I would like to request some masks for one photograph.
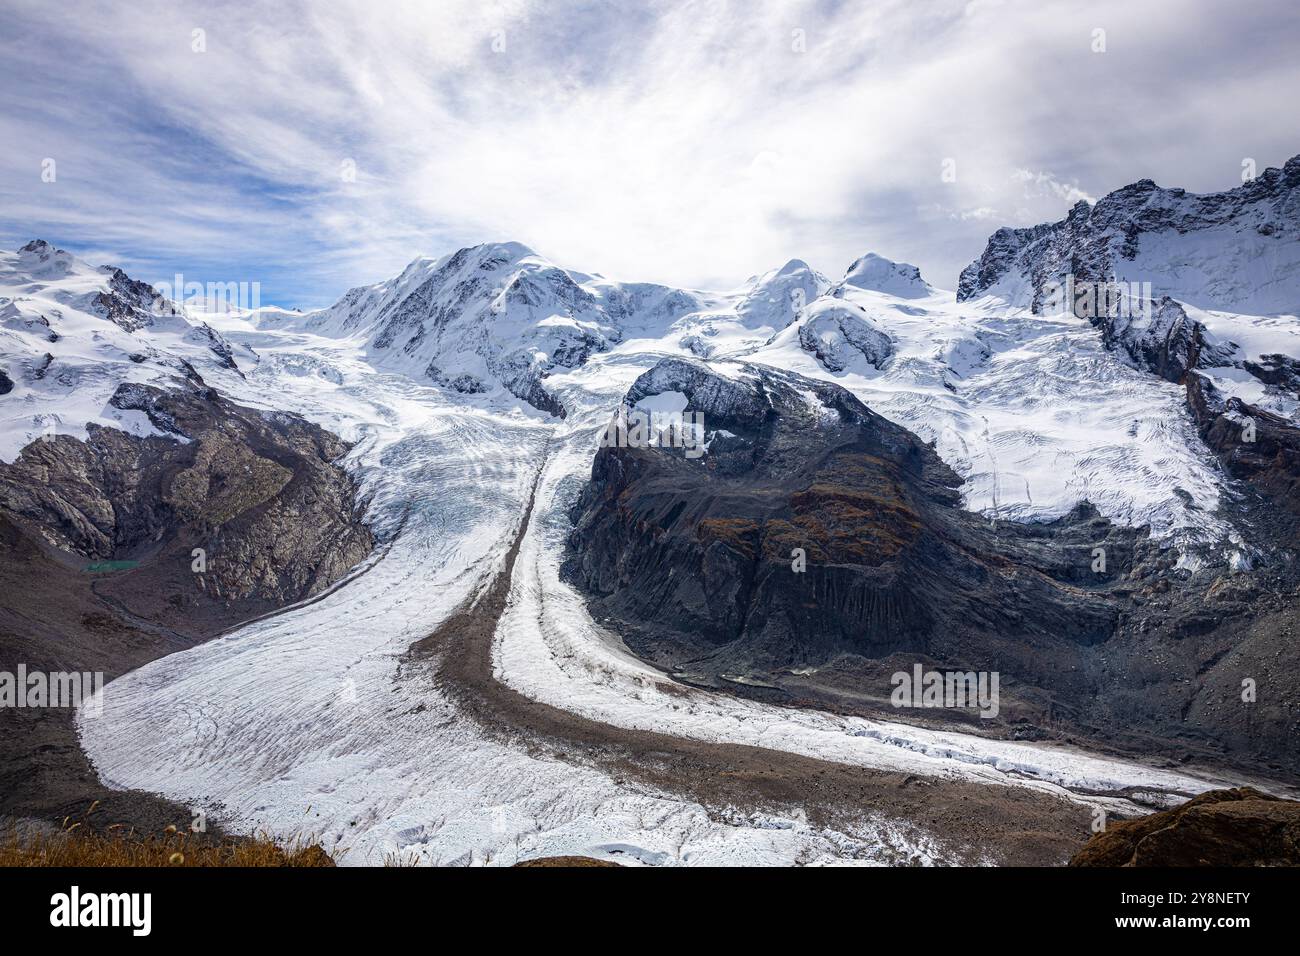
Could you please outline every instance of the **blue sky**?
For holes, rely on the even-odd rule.
[[[95,261],[117,263],[139,278],[260,282],[263,302],[306,307],[328,304],[349,287],[393,276],[411,259],[489,240],[518,239],[567,267],[627,279],[724,288],[797,256],[834,276],[866,250],[919,265],[929,282],[948,289],[994,228],[1059,219],[1070,205],[1144,177],[1202,192],[1238,184],[1244,159],[1275,167],[1300,150],[1293,105],[1300,100],[1300,8],[1290,0],[1054,3],[1041,0],[949,2],[475,2],[187,3],[4,2],[0,12],[0,143],[0,244],[12,248],[38,235]],[[42,181],[43,162],[53,159],[55,181]]]

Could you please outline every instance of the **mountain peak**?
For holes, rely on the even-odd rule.
[[[911,264],[895,262],[874,253],[868,253],[853,261],[840,284],[868,291],[877,291],[904,298],[915,298],[932,294],[932,289],[922,278],[919,268]]]
[[[513,241],[486,242],[460,248],[454,252],[439,257],[420,255],[409,262],[402,276],[450,265],[454,270],[472,264],[481,269],[491,269],[501,265],[512,264],[529,257],[541,258],[533,249],[521,243]]]
[[[1294,288],[1300,265],[1294,237],[1300,229],[1296,200],[1300,185],[1300,155],[1287,161],[1283,170],[1271,168],[1223,192],[1198,194],[1143,178],[1109,193],[1090,206],[1081,200],[1060,221],[1016,229],[997,229],[981,256],[962,270],[957,291],[958,302],[988,294],[1036,311],[1044,305],[1046,285],[1064,282],[1067,272],[1080,282],[1147,282],[1153,299],[1165,294],[1201,308],[1265,314],[1294,314],[1300,306]]]
[[[803,272],[809,272],[813,271],[807,262],[801,259],[796,258],[792,258],[776,271],[776,276],[786,276]]]
[[[464,254],[467,259],[473,259],[482,263],[513,263],[525,258],[539,256],[536,252],[525,244],[515,241],[495,241],[481,243],[461,249],[456,255]]]

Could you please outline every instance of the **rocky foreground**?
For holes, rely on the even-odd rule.
[[[1094,837],[1069,861],[1071,866],[1090,867],[1205,866],[1300,866],[1300,802],[1280,799],[1247,787],[1206,792],[1178,807],[1133,820],[1114,822]]]

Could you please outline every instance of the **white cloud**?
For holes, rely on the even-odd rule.
[[[1276,105],[1300,97],[1300,77],[1285,39],[1298,16],[1283,1],[1231,12],[1200,0],[1139,5],[1113,0],[1084,4],[1021,2],[748,3],[398,2],[265,3],[215,7],[198,3],[49,4],[10,1],[0,49],[8,63],[0,133],[12,147],[0,155],[4,232],[23,236],[29,224],[53,224],[128,255],[249,257],[302,273],[324,297],[395,272],[410,258],[488,239],[519,239],[566,265],[612,275],[685,284],[729,283],[798,255],[833,274],[866,250],[919,264],[932,282],[950,287],[1005,209],[1028,221],[1059,219],[1071,203],[1145,176],[1194,189],[1227,188],[1237,181],[1242,155],[1275,165],[1296,150]],[[60,181],[49,189],[32,170],[46,154],[60,157]],[[1091,53],[1091,31],[1106,28],[1108,53]],[[193,28],[206,30],[207,53],[191,51]],[[943,159],[955,160],[956,181],[941,178]],[[356,162],[355,182],[339,175],[348,158]],[[804,53],[791,40],[802,29]]]
[[[1012,179],[1023,184],[1025,188],[1024,197],[1030,199],[1037,198],[1044,195],[1053,196],[1072,206],[1080,201],[1095,203],[1096,199],[1079,188],[1077,184],[1060,182],[1052,173],[1043,171],[1035,172],[1024,168],[1013,170]]]

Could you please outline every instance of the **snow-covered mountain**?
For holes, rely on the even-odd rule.
[[[965,506],[1002,518],[1056,518],[1086,499],[1112,520],[1203,543],[1232,540],[1233,531],[1218,513],[1228,486],[1213,455],[1200,439],[1178,383],[1189,365],[1200,369],[1220,392],[1287,416],[1300,409],[1294,390],[1300,327],[1288,314],[1255,315],[1197,306],[1207,292],[1230,297],[1231,255],[1194,273],[1171,266],[1179,242],[1234,249],[1246,227],[1285,267],[1273,298],[1284,302],[1291,252],[1300,247],[1293,190],[1300,165],[1294,161],[1228,193],[1205,198],[1138,183],[1049,226],[996,232],[982,258],[965,271],[956,295],[927,283],[916,267],[866,253],[832,281],[800,260],[752,277],[735,290],[713,292],[620,281],[563,268],[519,243],[492,243],[412,262],[398,277],[349,291],[334,306],[302,315],[268,307],[250,314],[200,319],[117,270],[95,268],[38,241],[0,259],[5,373],[15,392],[4,401],[4,452],[10,456],[45,428],[83,433],[86,421],[148,427],[108,403],[118,383],[189,375],[188,368],[238,391],[236,378],[259,360],[250,346],[234,346],[211,326],[255,326],[261,335],[304,335],[351,350],[369,367],[442,389],[457,402],[564,417],[563,381],[598,355],[696,358],[764,363],[843,384],[874,410],[924,437],[962,478]],[[1152,282],[1150,309],[1101,321],[1051,306],[1041,291],[1067,275]],[[1167,258],[1159,282],[1135,271],[1159,252]],[[275,355],[277,365],[312,363],[310,351]]]
[[[1232,190],[1201,195],[1143,180],[1112,192],[1093,205],[1080,201],[1062,221],[1020,229],[1003,228],[994,233],[982,255],[962,271],[957,292],[958,302],[998,302],[1039,313],[1058,312],[1072,305],[1062,300],[1061,290],[1119,289],[1119,316],[1090,304],[1087,310],[1108,344],[1138,366],[1177,381],[1191,367],[1203,371],[1221,392],[1293,419],[1300,410],[1296,392],[1300,385],[1300,254],[1300,159],[1299,155]]]
[[[669,338],[695,354],[705,356],[760,342],[791,319],[797,306],[825,292],[829,283],[799,260],[752,279],[731,293],[706,293],[646,283],[623,283],[564,269],[519,243],[503,242],[465,248],[439,259],[417,258],[395,279],[351,290],[332,307],[298,317],[276,312],[274,320],[331,337],[355,336],[363,343],[367,359],[377,368],[403,373],[470,396],[504,390],[540,410],[562,418],[566,411],[545,388],[544,379],[553,371],[581,366],[593,352],[605,351],[629,337]]]
[[[940,457],[965,479],[961,490],[967,507],[1004,519],[1058,518],[1086,499],[1115,521],[1135,526],[1149,524],[1157,535],[1197,540],[1223,540],[1230,532],[1214,515],[1225,490],[1216,461],[1197,436],[1180,387],[1134,366],[1109,348],[1090,322],[1069,314],[1039,315],[989,299],[957,304],[952,293],[929,287],[917,276],[906,298],[845,282],[803,309],[791,325],[745,356],[745,360],[831,380],[849,389],[871,409],[934,443]]]
[[[1029,302],[1011,302],[989,294],[965,301],[926,282],[916,267],[869,253],[852,262],[839,280],[830,280],[799,260],[751,278],[735,291],[710,292],[624,282],[564,269],[516,242],[466,248],[439,259],[419,258],[392,280],[352,290],[331,308],[303,315],[266,310],[251,317],[262,330],[295,329],[356,344],[372,367],[431,383],[474,403],[527,405],[557,417],[567,413],[556,386],[595,355],[688,355],[714,361],[738,358],[831,379],[849,388],[875,410],[935,443],[940,454],[963,478],[966,506],[1004,518],[1056,518],[1086,499],[1115,520],[1202,542],[1227,541],[1232,530],[1215,516],[1225,488],[1216,460],[1198,439],[1179,387],[1132,358],[1145,339],[1159,338],[1184,306],[1174,302],[1157,311],[1155,326],[1126,325],[1121,348],[1110,333],[1071,313],[1042,314]],[[1225,353],[1202,340],[1198,347],[1206,357]],[[1213,316],[1214,322],[1232,325],[1236,316]],[[1300,341],[1284,352],[1300,355]]]
[[[110,402],[119,385],[129,382],[161,385],[198,376],[224,382],[258,361],[252,349],[232,344],[206,322],[190,315],[184,307],[163,298],[155,289],[110,266],[94,267],[42,240],[33,240],[17,251],[0,253],[0,428],[0,461],[12,461],[24,445],[39,438],[65,433],[84,439],[88,422],[145,434],[157,433],[140,410],[117,408]]]
[[[957,289],[958,302],[990,294],[1039,311],[1043,304],[1045,284],[1072,274],[1081,281],[1151,282],[1155,297],[1168,295],[1201,309],[1258,314],[1300,314],[1300,155],[1278,168],[1267,168],[1260,176],[1226,192],[1197,195],[1180,188],[1162,188],[1148,178],[1110,193],[1092,205],[1082,199],[1058,222],[1020,229],[1004,228],[995,231],[982,255],[962,272]]]
[[[1214,457],[1199,439],[1179,382],[1194,368],[1216,391],[1293,420],[1300,412],[1300,321],[1282,309],[1300,302],[1300,162],[1300,157],[1229,192],[1198,196],[1144,182],[1115,191],[1094,205],[1078,204],[1062,222],[994,233],[982,257],[964,271],[955,296],[926,282],[916,267],[866,253],[832,281],[798,259],[751,278],[735,290],[711,292],[616,280],[563,268],[519,243],[491,243],[414,261],[394,279],[351,290],[330,308],[304,314],[264,308],[246,318],[265,333],[307,333],[355,350],[369,367],[441,388],[460,401],[562,417],[568,412],[554,385],[599,354],[741,359],[837,381],[877,411],[927,439],[963,478],[966,506],[1004,518],[1056,518],[1086,498],[1112,519],[1206,542],[1230,540],[1232,531],[1217,515],[1227,486]],[[55,430],[81,434],[89,421],[147,430],[147,422],[109,403],[118,384],[198,375],[231,385],[259,359],[250,346],[235,346],[207,322],[112,267],[95,268],[38,240],[0,258],[0,332],[3,336],[4,455],[12,458],[27,440]],[[1128,283],[1150,297],[1121,314],[1086,314],[1052,296],[1053,284]],[[277,363],[310,361],[278,354]]]

